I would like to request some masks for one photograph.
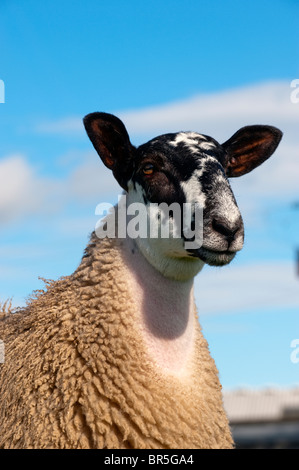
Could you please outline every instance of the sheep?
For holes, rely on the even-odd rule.
[[[3,311],[0,323],[0,338],[5,344],[5,363],[1,364],[0,447],[7,448],[193,449],[198,448],[233,448],[234,444],[223,404],[218,371],[200,327],[194,299],[193,278],[206,265],[223,266],[231,262],[243,245],[244,233],[243,222],[228,180],[249,172],[266,160],[275,150],[282,136],[279,130],[271,126],[257,125],[243,127],[222,145],[211,137],[193,132],[183,132],[161,135],[136,148],[131,143],[125,125],[116,116],[105,113],[91,113],[84,118],[85,129],[95,149],[124,191],[128,210],[134,202],[141,204],[154,227],[161,229],[163,214],[160,204],[189,204],[192,209],[191,227],[189,233],[170,212],[172,227],[169,238],[158,237],[100,236],[96,230],[92,233],[80,264],[73,274],[54,281],[47,281],[45,290],[33,294],[27,305],[13,314]],[[202,207],[202,243],[198,243],[194,233],[196,207]],[[118,224],[119,205],[104,218],[100,231],[105,232],[110,223]],[[133,215],[127,210],[127,226]],[[180,236],[174,237],[176,227]],[[159,211],[149,211],[152,206]]]

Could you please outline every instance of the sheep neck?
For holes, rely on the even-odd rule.
[[[128,280],[131,284],[130,288],[134,294],[137,316],[137,323],[142,333],[142,337],[151,359],[165,372],[180,376],[188,374],[194,343],[195,318],[196,316],[193,295],[193,279],[182,281],[173,280],[165,277],[152,266],[140,252],[133,240],[126,239],[125,248],[128,270]]]

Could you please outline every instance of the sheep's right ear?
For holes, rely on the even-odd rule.
[[[230,139],[225,142],[222,146],[226,151],[228,158],[226,168],[226,175],[229,177],[237,177],[250,172],[269,158],[276,149],[283,135],[281,131],[275,127],[266,125],[250,125],[242,128],[233,135]]]
[[[123,189],[127,190],[127,183],[131,176],[133,171],[133,156],[135,148],[130,142],[129,136],[125,127],[121,120],[113,115],[105,113],[96,112],[87,115],[83,120],[86,131],[95,149],[106,166],[113,171],[115,178]]]

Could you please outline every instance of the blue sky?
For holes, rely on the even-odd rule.
[[[101,164],[83,131],[82,116],[96,110],[115,113],[123,119],[135,145],[160,133],[191,130],[208,134],[223,142],[243,125],[261,123],[277,125],[284,131],[284,139],[274,157],[253,173],[231,183],[245,219],[246,247],[230,266],[221,270],[207,268],[196,278],[195,285],[201,323],[220,372],[223,387],[279,385],[288,386],[299,384],[299,365],[290,361],[292,339],[299,338],[299,277],[295,276],[294,251],[299,242],[299,211],[293,203],[299,199],[298,181],[299,105],[290,101],[291,81],[299,77],[299,4],[296,0],[233,1],[165,0],[142,2],[136,0],[74,1],[2,0],[0,6],[0,78],[5,82],[5,103],[0,104],[0,299],[13,298],[13,305],[23,304],[31,291],[43,287],[37,276],[54,278],[71,273],[78,264],[89,234],[96,224],[95,207],[100,201],[116,202],[119,191],[110,174]]]

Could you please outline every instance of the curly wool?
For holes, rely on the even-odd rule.
[[[0,385],[1,394],[0,415],[0,448],[146,448],[151,449],[190,448],[231,448],[233,444],[227,418],[223,409],[221,389],[216,368],[197,322],[193,372],[186,380],[163,372],[153,365],[136,326],[136,306],[128,285],[121,241],[114,239],[98,240],[94,233],[79,267],[71,276],[49,283],[46,291],[40,294],[18,313],[0,315],[0,337],[5,343],[5,363],[1,364]]]

